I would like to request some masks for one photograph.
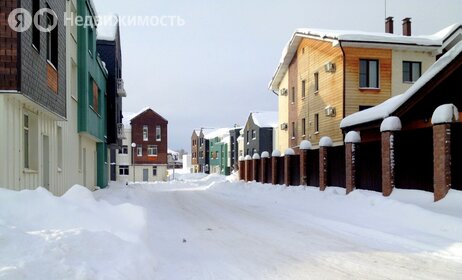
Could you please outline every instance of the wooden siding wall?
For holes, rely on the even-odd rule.
[[[345,84],[346,88],[345,110],[347,116],[359,111],[359,105],[374,106],[379,104],[391,97],[391,93],[392,85],[391,81],[392,77],[392,51],[389,49],[372,49],[360,48],[346,47],[344,48],[346,60],[346,80]],[[374,59],[379,60],[379,68],[380,72],[379,83],[379,89],[360,89],[359,84],[359,59]]]
[[[310,140],[312,144],[317,145],[321,137],[328,136],[332,138],[334,142],[341,142],[343,139],[343,135],[339,127],[343,116],[343,55],[340,47],[333,47],[331,42],[327,42],[313,39],[303,39],[297,51],[298,61],[298,98],[300,101],[297,107],[297,138],[295,142],[299,143],[303,140]],[[336,117],[327,117],[324,110],[328,106],[333,106],[336,110]],[[326,72],[324,67],[327,62],[333,62],[336,66],[336,70],[334,73]],[[314,73],[319,73],[319,92],[315,93]],[[319,114],[319,134],[315,134],[315,129],[314,118],[315,114]],[[306,117],[306,137],[303,137],[302,128],[302,119]],[[302,99],[302,81],[306,80],[306,97]]]

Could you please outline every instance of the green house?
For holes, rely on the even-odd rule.
[[[210,172],[212,174],[230,175],[230,167],[228,161],[228,155],[229,145],[227,139],[229,140],[229,136],[223,138],[217,137],[209,140]]]
[[[107,115],[106,100],[106,95],[107,71],[97,52],[96,41],[96,12],[93,4],[91,0],[82,0],[77,2],[77,14],[85,19],[85,24],[77,25],[78,66],[78,127],[79,133],[95,142],[96,148],[96,163],[97,167],[96,174],[96,181],[98,186],[102,188],[108,186],[107,144],[106,137],[107,133],[106,120]]]

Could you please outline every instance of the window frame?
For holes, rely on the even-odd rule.
[[[302,134],[304,138],[306,135],[306,118],[302,118],[301,123],[302,121]]]
[[[149,139],[149,130],[148,125],[143,125],[143,141],[148,141]]]
[[[154,177],[157,177],[157,173],[158,169],[157,171],[157,166],[153,166],[153,172],[152,173]]]
[[[314,78],[314,93],[317,94],[319,93],[319,72],[316,72],[313,74]]]
[[[320,117],[319,113],[315,113],[317,114],[314,114],[314,132],[315,134],[319,134],[320,130],[319,125],[319,115]]]
[[[403,73],[402,79],[403,83],[415,83],[422,75],[422,62],[416,61],[403,61],[402,64],[402,75]],[[418,65],[419,69],[418,68],[419,71],[418,78],[414,80],[414,65]],[[408,77],[405,77],[405,64],[409,64],[409,72]],[[405,80],[407,78],[410,80]]]
[[[303,100],[306,96],[306,80],[302,80],[301,89],[301,97]]]
[[[148,145],[148,156],[151,157],[157,157],[158,155],[158,146],[156,145]]]
[[[120,165],[119,168],[119,176],[127,176],[131,175],[128,173],[130,173],[129,166],[127,165]]]
[[[162,129],[160,125],[156,125],[156,141],[160,142],[162,139]]]
[[[380,60],[378,59],[362,59],[362,57],[359,61],[359,88],[362,89],[380,89]],[[371,65],[374,61],[376,64],[376,71],[375,80],[376,86],[372,86],[371,83],[371,69],[372,69]],[[363,80],[362,78],[364,74],[365,76],[365,84],[363,84]],[[367,69],[362,69],[363,65],[364,62]],[[365,74],[364,72],[363,70],[365,70]]]
[[[292,134],[291,138],[294,139],[296,138],[296,129],[295,122],[292,122]]]
[[[23,147],[24,155],[23,159],[24,161],[24,165],[23,165],[25,169],[30,169],[30,119],[29,114],[25,113],[24,112],[23,119],[23,138],[24,136],[23,143]]]
[[[142,145],[138,145],[136,150],[137,152],[137,157],[142,157],[143,155],[143,150]]]

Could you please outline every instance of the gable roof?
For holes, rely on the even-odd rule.
[[[432,80],[457,58],[461,56],[462,50],[462,41],[461,41],[438,60],[404,93],[391,98],[376,106],[353,114],[343,119],[340,126],[343,129],[362,124],[387,118],[393,114],[410,99],[415,95],[428,83],[432,82]]]
[[[462,24],[453,24],[432,35],[422,36],[406,36],[394,34],[344,30],[336,30],[318,29],[304,28],[296,29],[291,38],[284,49],[278,66],[269,85],[269,90],[277,90],[292,60],[295,55],[299,45],[303,38],[309,38],[331,42],[334,48],[342,43],[361,44],[388,45],[391,49],[392,45],[404,47],[438,51],[441,52],[444,44],[450,44],[449,38],[453,36],[455,32],[462,30]]]
[[[130,128],[131,126],[131,122],[139,116],[144,113],[150,110],[151,111],[157,116],[163,120],[168,123],[168,121],[163,117],[159,114],[149,107],[145,107],[140,111],[136,113],[130,112],[123,112],[123,123],[126,128]]]
[[[278,127],[278,112],[268,111],[264,112],[251,112],[250,116],[255,124],[256,125],[261,128],[274,128]]]
[[[230,135],[230,132],[231,128],[218,128],[220,129],[210,130],[204,131],[204,138],[209,140],[215,138],[220,137],[218,138],[223,138]]]

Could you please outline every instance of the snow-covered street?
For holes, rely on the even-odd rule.
[[[54,198],[43,190],[17,193],[0,189],[0,279],[459,279],[462,272],[462,205],[456,202],[462,200],[462,193],[453,191],[440,203],[432,203],[432,194],[418,191],[396,190],[392,198],[383,198],[379,193],[356,191],[345,197],[343,189],[329,188],[324,194],[315,188],[271,186],[252,183],[247,185],[221,176],[182,175],[179,182],[114,186],[92,194],[81,188],[74,188],[62,198]]]

